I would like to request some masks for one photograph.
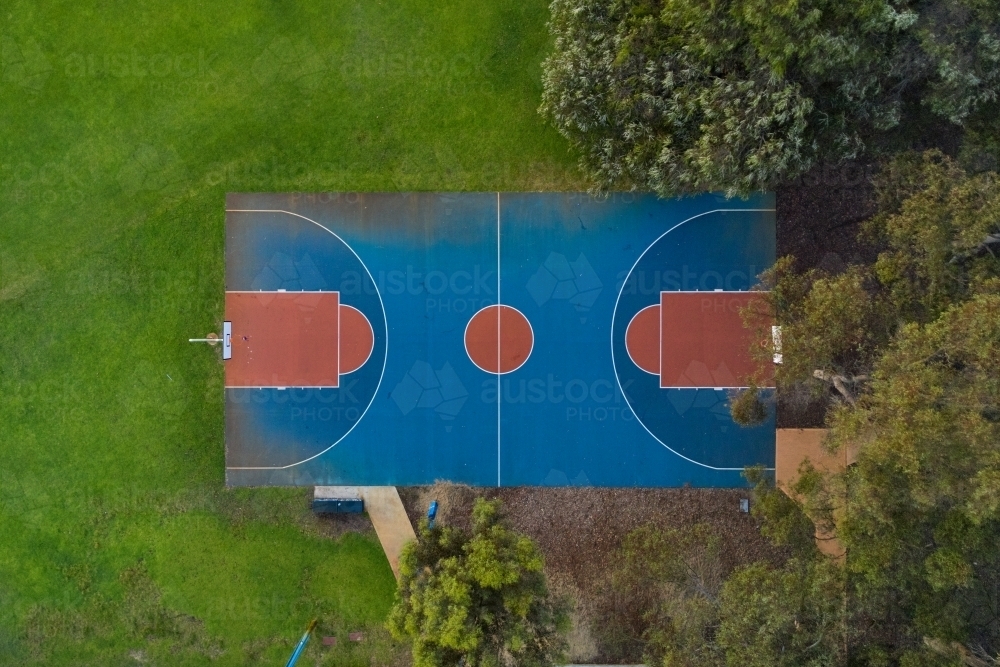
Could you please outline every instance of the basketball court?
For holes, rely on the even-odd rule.
[[[750,337],[738,314],[753,298],[754,277],[775,262],[774,196],[738,200],[706,195],[678,200],[618,194],[602,200],[575,193],[327,194],[230,194],[227,199],[225,353],[227,482],[231,485],[413,485],[445,480],[476,485],[739,486],[744,465],[774,467],[775,421],[750,429],[735,426],[728,414],[728,399],[756,369],[748,354]]]

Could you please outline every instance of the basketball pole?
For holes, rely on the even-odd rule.
[[[223,348],[222,352],[223,360],[229,360],[232,356],[232,343],[231,339],[232,331],[232,323],[228,320],[223,322],[223,332],[222,337],[212,331],[203,338],[188,338],[189,343],[207,343],[214,346],[219,343],[223,343]]]

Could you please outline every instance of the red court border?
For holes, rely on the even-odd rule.
[[[232,322],[233,355],[225,364],[225,387],[231,389],[337,389],[340,384],[340,377],[357,371],[369,361],[374,350],[374,330],[368,318],[357,308],[340,302],[338,291],[251,291],[226,291],[226,320]],[[343,367],[344,334],[348,334],[355,353],[358,337],[367,349],[363,359],[351,358],[351,367]],[[249,297],[266,297],[267,304],[236,305]],[[317,299],[307,318],[303,297]],[[259,348],[243,338],[249,336],[256,336]],[[320,318],[317,329],[309,326],[317,314]]]
[[[335,291],[227,291],[225,297],[225,319],[232,322],[233,355],[225,367],[225,387],[231,388],[339,388],[340,293]]]

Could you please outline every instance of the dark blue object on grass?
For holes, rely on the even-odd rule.
[[[311,504],[312,511],[316,513],[360,513],[364,511],[363,500],[359,498],[323,498],[321,499],[314,499]]]

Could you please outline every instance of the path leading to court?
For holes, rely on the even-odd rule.
[[[399,559],[403,546],[409,541],[417,538],[396,488],[392,486],[315,486],[314,498],[361,498],[364,503],[364,510],[368,513],[395,577],[399,579]]]
[[[793,487],[799,476],[799,467],[807,458],[821,472],[840,473],[857,460],[857,448],[852,446],[844,447],[835,454],[829,452],[822,446],[827,434],[827,429],[799,429],[789,428],[776,430],[776,485],[787,494],[794,498]],[[838,559],[844,558],[846,552],[834,534],[817,529],[816,534],[816,546],[824,553]]]

